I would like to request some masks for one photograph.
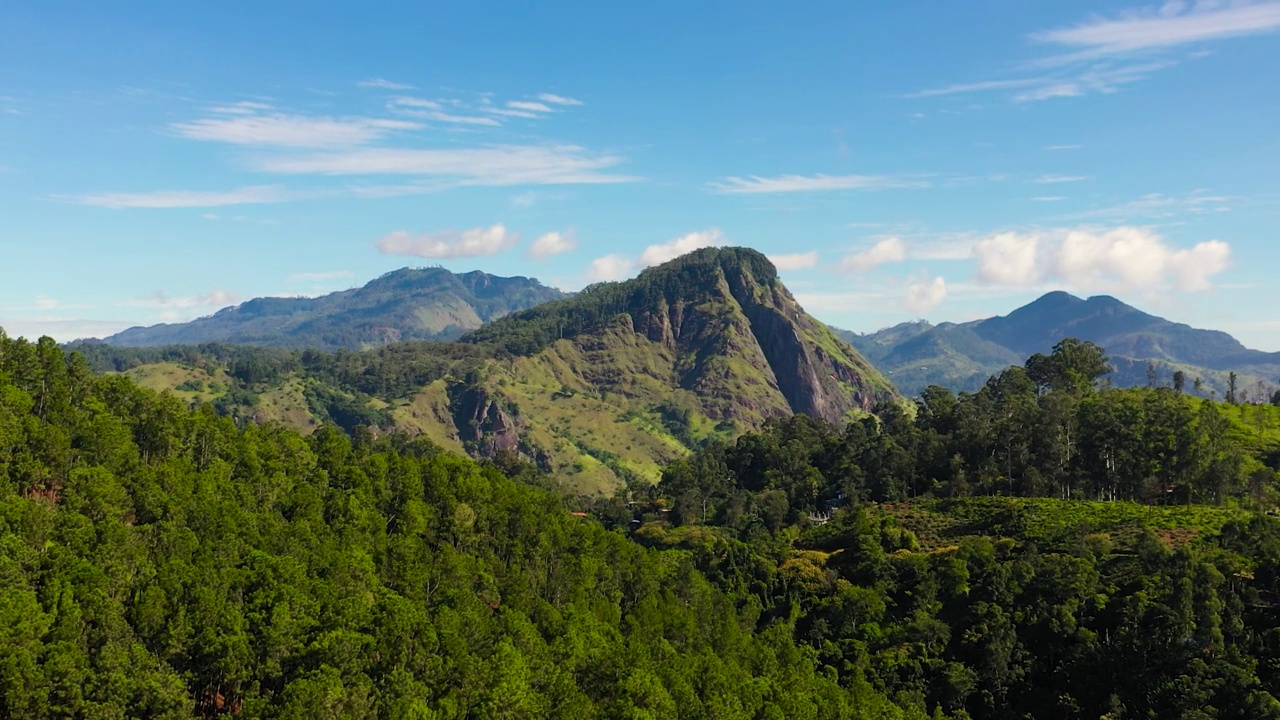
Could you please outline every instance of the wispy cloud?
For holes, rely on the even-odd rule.
[[[235,114],[227,117],[212,117],[172,124],[171,128],[179,135],[190,139],[238,144],[295,147],[316,147],[361,145],[384,137],[392,131],[414,130],[422,127],[420,123],[404,120],[361,117],[345,118],[312,117],[279,113],[263,114]]]
[[[1045,146],[1042,150],[1053,152],[1074,150],[1083,148],[1084,146],[1080,144],[1063,144],[1061,145],[1053,145]]]
[[[427,233],[415,235],[405,231],[396,231],[385,236],[376,243],[377,249],[384,254],[440,259],[491,256],[505,252],[519,242],[519,235],[508,231],[502,223],[485,228],[475,228],[459,232],[450,230],[437,233]]]
[[[1064,61],[1153,50],[1240,36],[1268,33],[1280,30],[1280,3],[1272,0],[1223,2],[1212,0],[1185,1],[1173,0],[1162,5],[1126,12],[1114,18],[1094,17],[1073,26],[1033,33],[1031,39],[1040,42],[1078,48],[1077,53],[1059,59]]]
[[[410,90],[417,89],[413,85],[395,82],[378,77],[356,83],[360,87],[392,90]]]
[[[546,103],[569,106],[579,106],[584,104],[582,101],[574,98],[548,93],[542,93],[537,96],[538,99]]]
[[[1169,195],[1158,193],[1150,193],[1136,199],[1109,206],[1087,210],[1070,216],[1078,219],[1095,218],[1105,218],[1113,220],[1123,220],[1139,218],[1156,219],[1176,217],[1180,215],[1198,215],[1229,211],[1230,198],[1205,192],[1194,192],[1186,195]]]
[[[1034,202],[1056,202],[1068,199],[1064,196],[1036,196],[1029,199]]]
[[[968,83],[960,83],[908,93],[904,97],[914,99],[961,94],[974,93],[1023,88],[1042,83],[1039,78],[1022,78],[1020,79],[992,80]]]
[[[139,193],[102,193],[61,198],[80,204],[116,209],[129,208],[195,208],[228,206],[232,205],[274,203],[315,196],[311,194],[291,192],[279,185],[260,185],[225,191],[190,191],[174,190]],[[205,214],[204,219],[219,219],[217,215]]]
[[[254,163],[256,169],[267,172],[286,174],[352,175],[413,175],[448,179],[452,185],[581,184],[631,182],[639,178],[605,172],[623,162],[619,156],[593,154],[577,146],[494,146],[474,149],[423,149],[371,148],[303,155],[285,155],[260,158]],[[437,188],[424,188],[422,192],[429,192]]]
[[[1039,184],[1055,184],[1081,182],[1090,179],[1085,176],[1075,176],[1055,174],[1046,174],[1034,179],[1032,182]]]
[[[784,272],[812,268],[817,265],[819,258],[819,253],[815,251],[810,252],[768,255],[768,258],[775,266],[779,271]]]
[[[506,103],[506,107],[518,110],[522,110],[528,112],[552,112],[552,109],[545,104],[540,102],[516,101],[510,101]]]
[[[541,235],[534,240],[527,253],[529,257],[540,261],[552,256],[561,254],[575,250],[577,246],[573,231],[553,231]]]
[[[924,98],[960,94],[1018,90],[1010,99],[1022,103],[1111,93],[1179,63],[1176,59],[1148,59],[1186,45],[1280,31],[1280,3],[1275,0],[1198,0],[1194,2],[1171,0],[1161,5],[1127,11],[1113,16],[1096,15],[1074,25],[1032,33],[1029,39],[1042,45],[1063,48],[1067,51],[1036,58],[1025,63],[1026,70],[1036,75],[953,84],[909,93],[907,98]],[[1206,56],[1206,50],[1179,56],[1190,61]]]
[[[723,194],[754,194],[845,190],[871,190],[928,187],[929,183],[922,180],[889,176],[859,175],[833,176],[818,174],[813,176],[787,175],[772,177],[751,176],[747,177],[728,177],[719,182],[711,183],[710,187],[715,192]]]

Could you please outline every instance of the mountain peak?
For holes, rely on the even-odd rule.
[[[722,409],[708,414],[727,416],[737,412],[766,417],[802,413],[839,421],[850,409],[868,410],[881,400],[896,396],[892,387],[857,351],[834,336],[829,328],[807,315],[779,280],[774,266],[763,254],[745,247],[703,248],[647,269],[631,280],[593,285],[578,295],[518,312],[466,335],[462,341],[497,346],[517,356],[534,356],[565,341],[597,347],[633,347],[624,363],[633,363],[642,355],[670,365],[677,387],[696,390]]]

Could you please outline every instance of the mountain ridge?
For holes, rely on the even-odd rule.
[[[315,297],[264,297],[251,299],[189,322],[130,328],[102,340],[110,345],[147,346],[217,342],[331,350],[356,349],[407,340],[452,340],[510,312],[562,297],[566,294],[525,276],[501,277],[478,271],[454,273],[440,267],[398,269],[381,275],[362,286]]]
[[[578,492],[611,494],[621,483],[655,483],[666,463],[713,439],[730,440],[771,420],[805,413],[836,422],[867,415],[880,404],[902,402],[894,386],[859,353],[801,308],[764,255],[745,248],[715,248],[687,254],[623,282],[597,284],[575,295],[514,312],[450,342],[394,343],[360,352],[322,353],[223,346],[126,349],[96,343],[81,346],[99,368],[125,372],[152,389],[168,390],[186,401],[211,401],[226,413],[247,421],[279,421],[308,430],[331,420],[351,429],[360,424],[425,437],[444,448],[489,457],[513,452],[556,476],[564,487]]]
[[[1056,290],[1000,316],[960,323],[904,323],[866,335],[837,330],[842,339],[857,347],[888,374],[908,396],[916,394],[929,384],[940,384],[956,390],[975,391],[991,375],[1012,364],[1020,364],[1032,354],[1049,352],[1054,344],[1067,336],[1089,341],[1104,347],[1116,368],[1110,380],[1121,387],[1148,384],[1148,366],[1167,379],[1180,370],[1189,381],[1199,378],[1207,394],[1225,394],[1230,372],[1237,373],[1239,387],[1271,383],[1280,377],[1280,354],[1249,349],[1225,331],[1201,329],[1150,314],[1106,294],[1084,298]]]

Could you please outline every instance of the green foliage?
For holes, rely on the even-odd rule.
[[[537,306],[505,317],[467,335],[462,341],[495,345],[515,355],[532,355],[560,339],[572,338],[600,327],[617,316],[659,306],[674,306],[687,300],[690,288],[714,287],[725,269],[745,272],[759,282],[770,283],[777,279],[776,269],[761,253],[745,248],[706,248],[689,254],[675,261],[647,269],[633,280],[619,283],[599,283],[589,286],[574,297]]]
[[[94,376],[79,355],[65,356],[53,342],[10,341],[0,333],[0,716],[7,718],[100,717],[174,718],[228,714],[246,717],[592,718],[637,717],[740,718],[923,718],[922,711],[900,709],[854,674],[841,679],[816,661],[817,652],[794,641],[786,618],[757,628],[756,618],[698,572],[684,550],[649,550],[587,518],[573,515],[557,495],[512,481],[496,467],[442,453],[428,443],[324,426],[308,438],[280,426],[238,425],[204,405],[186,409],[176,398],[143,390],[120,375]]]

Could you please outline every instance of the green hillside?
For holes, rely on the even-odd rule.
[[[478,271],[458,274],[436,267],[398,270],[382,276],[361,287],[313,298],[257,298],[187,323],[132,328],[104,339],[106,343],[124,346],[156,346],[218,342],[329,350],[362,348],[409,340],[450,340],[510,312],[564,297],[564,293],[524,277],[502,278]]]
[[[865,415],[881,403],[901,402],[892,385],[857,352],[801,309],[764,256],[744,248],[705,249],[647,270],[634,280],[593,286],[574,296],[511,314],[451,343],[402,343],[360,352],[320,353],[214,345],[187,347],[125,349],[93,343],[79,347],[98,369],[125,373],[158,389],[169,387],[193,401],[198,395],[178,388],[191,374],[233,378],[213,397],[201,396],[226,413],[244,420],[277,420],[304,430],[326,421],[418,433],[442,446],[489,457],[510,452],[532,461],[572,491],[608,495],[623,484],[655,484],[664,464],[715,438],[732,438],[771,419],[803,413],[834,422]]]

